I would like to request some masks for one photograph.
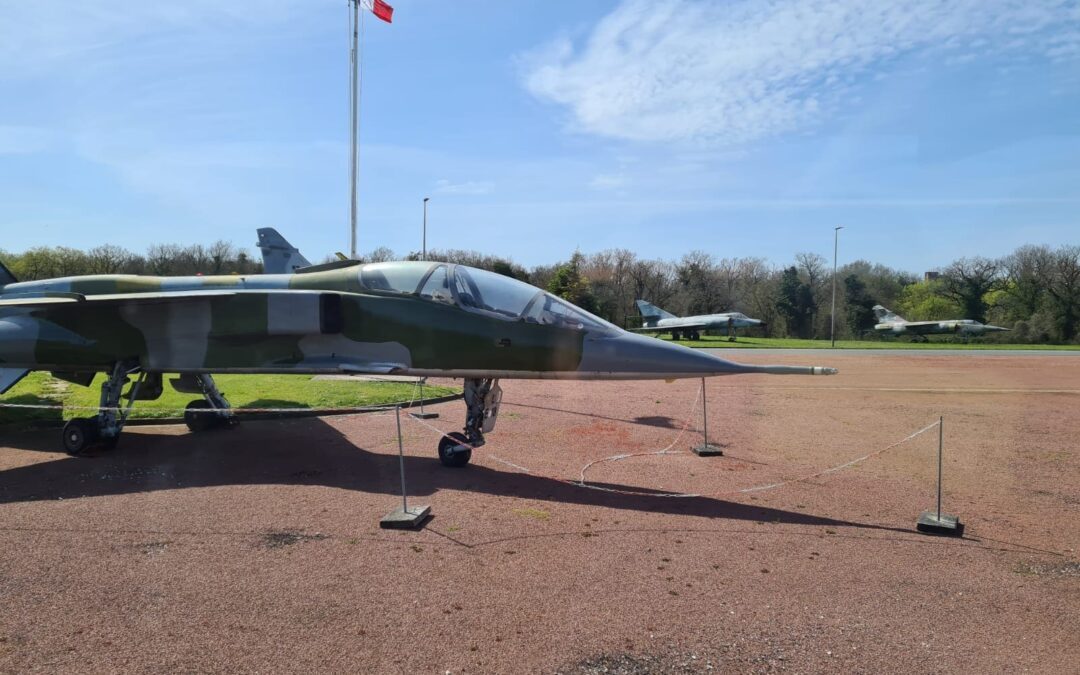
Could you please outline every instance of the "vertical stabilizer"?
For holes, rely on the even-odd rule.
[[[310,262],[275,229],[267,227],[257,229],[258,239],[258,245],[262,253],[264,274],[292,274],[298,269],[311,266]]]
[[[661,319],[665,319],[678,318],[671,314],[642,299],[637,299],[636,304],[647,325],[654,325]]]
[[[902,317],[894,313],[890,310],[881,305],[876,305],[872,308],[879,323],[906,323],[906,320]]]
[[[29,371],[24,369],[14,368],[0,368],[0,395],[5,393],[22,379]]]
[[[17,281],[16,277],[11,272],[1,261],[0,264],[0,286],[6,285],[12,283],[16,283]]]

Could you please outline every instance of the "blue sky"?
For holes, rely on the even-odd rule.
[[[721,2],[396,0],[393,26],[367,16],[362,113],[360,248],[419,249],[422,198],[430,195],[429,246],[467,248],[505,255],[527,265],[563,260],[575,249],[631,248],[644,256],[676,257],[696,247],[720,257],[755,255],[783,264],[801,250],[831,256],[832,226],[842,224],[841,260],[863,258],[918,272],[966,255],[1002,256],[1023,243],[1080,244],[1080,3],[1054,0],[909,0],[896,2],[741,0]],[[258,226],[274,225],[313,259],[348,247],[347,3],[343,0],[137,2],[125,0],[0,2],[0,248],[115,243],[137,250],[158,242],[208,242],[220,238],[250,246]]]

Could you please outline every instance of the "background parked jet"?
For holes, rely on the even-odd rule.
[[[985,325],[976,321],[967,319],[935,321],[910,322],[880,305],[876,305],[872,308],[879,322],[874,328],[879,334],[900,336],[904,335],[925,336],[931,334],[957,334],[963,336],[978,336],[990,332],[1007,331],[1011,329],[990,325]]]
[[[643,327],[634,330],[638,332],[670,332],[673,340],[679,340],[682,335],[691,340],[699,340],[701,331],[709,329],[727,329],[729,341],[735,341],[737,329],[764,325],[762,321],[750,318],[743,314],[734,312],[684,317],[680,318],[639,298],[636,303],[644,320]]]
[[[284,274],[293,273],[302,268],[311,266],[311,263],[274,228],[258,228],[258,246],[261,250],[263,262],[263,273],[268,274]]]

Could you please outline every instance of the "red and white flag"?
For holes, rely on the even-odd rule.
[[[371,10],[376,17],[388,23],[392,23],[393,7],[382,0],[372,0],[364,3],[367,8]]]

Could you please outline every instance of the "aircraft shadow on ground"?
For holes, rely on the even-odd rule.
[[[320,418],[277,421],[251,421],[231,430],[216,430],[195,434],[125,433],[116,449],[91,457],[65,457],[0,471],[0,504],[115,495],[166,490],[233,485],[314,485],[396,496],[400,494],[398,462],[392,437],[380,440],[381,452],[371,452],[359,447]],[[643,486],[606,484],[602,486],[641,494],[616,494],[582,488],[558,479],[483,466],[482,453],[465,469],[444,468],[436,456],[434,439],[424,435],[423,444],[431,446],[431,457],[405,456],[410,497],[425,497],[441,489],[628,510],[736,520],[824,526],[848,526],[882,530],[896,529],[708,497],[672,498]],[[60,442],[57,429],[6,434],[0,445],[31,450],[57,449]]]

